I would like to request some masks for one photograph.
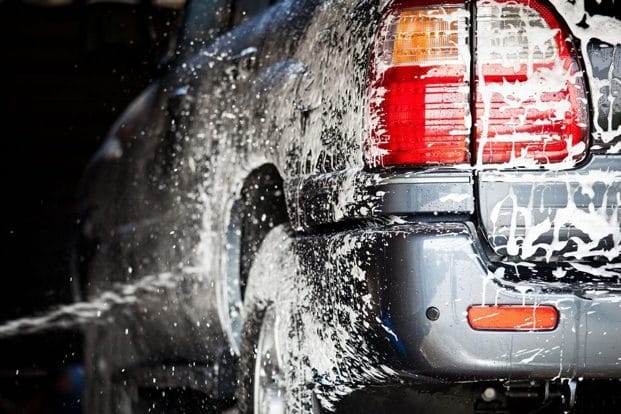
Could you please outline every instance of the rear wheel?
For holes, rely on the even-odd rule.
[[[281,353],[276,333],[277,331],[278,319],[273,307],[271,307],[265,312],[257,343],[257,348],[254,369],[253,400],[254,414],[285,414],[285,399],[284,374],[282,367]]]
[[[286,412],[286,394],[284,384],[284,372],[282,364],[282,355],[276,334],[279,321],[273,305],[265,309],[256,309],[246,320],[243,332],[240,365],[240,392],[238,396],[238,406],[242,414],[280,414]]]

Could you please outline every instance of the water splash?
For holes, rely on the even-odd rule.
[[[31,334],[56,329],[68,329],[89,324],[105,323],[107,315],[114,309],[138,303],[145,294],[155,294],[162,293],[164,289],[175,289],[188,274],[196,274],[194,269],[188,268],[178,272],[166,272],[154,275],[145,275],[133,283],[115,285],[111,290],[105,291],[88,301],[83,301],[56,307],[46,313],[35,316],[20,318],[6,322],[0,326],[0,339],[13,336]]]

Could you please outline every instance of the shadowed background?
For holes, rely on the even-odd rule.
[[[133,98],[168,66],[167,62],[175,52],[174,38],[183,14],[183,4],[179,1],[153,2],[89,2],[71,3],[54,0],[35,3],[0,2],[0,123],[1,127],[3,211],[2,284],[0,290],[0,321],[43,312],[51,306],[71,301],[69,261],[71,240],[75,224],[75,199],[80,179],[89,159],[100,144],[111,124]],[[0,413],[79,412],[81,340],[78,330],[63,330],[0,340]]]

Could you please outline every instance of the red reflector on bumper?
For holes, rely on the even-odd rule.
[[[548,305],[528,305],[524,306],[520,305],[497,305],[495,306],[471,306],[468,310],[468,321],[471,327],[476,330],[520,331],[542,331],[555,329],[558,324],[559,317],[558,312],[555,307]]]

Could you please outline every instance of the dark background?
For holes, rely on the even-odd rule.
[[[0,294],[0,324],[15,318],[44,313],[48,308],[72,301],[70,278],[70,247],[76,223],[76,197],[84,169],[114,121],[131,100],[155,78],[167,69],[167,63],[175,52],[175,33],[184,13],[180,3],[161,6],[145,2],[133,4],[107,3],[75,3],[51,7],[49,3],[35,4],[0,0],[0,128],[2,151],[2,259]],[[0,338],[0,413],[79,412],[79,396],[81,345],[79,330],[64,329],[11,338]]]

